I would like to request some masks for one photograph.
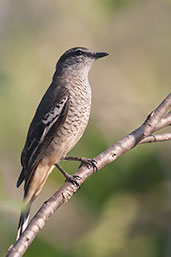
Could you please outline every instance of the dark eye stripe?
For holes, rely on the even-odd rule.
[[[84,53],[80,50],[77,50],[75,53],[77,56],[82,55]]]
[[[60,58],[58,62],[59,63],[63,62],[67,59],[71,57],[84,55],[85,56],[89,57],[93,57],[93,54],[91,52],[87,52],[86,49],[81,49],[77,48],[77,49],[74,48],[64,53]]]

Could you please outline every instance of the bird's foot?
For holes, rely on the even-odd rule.
[[[72,183],[73,185],[79,187],[80,189],[80,184],[78,182],[79,179],[80,181],[81,177],[79,176],[67,174],[66,180],[64,181]]]
[[[94,159],[82,157],[70,157],[66,156],[64,159],[64,160],[79,161],[81,162],[80,168],[82,165],[85,165],[88,169],[93,168],[93,172],[97,172],[98,170],[97,165],[97,161]]]
[[[95,159],[87,158],[80,158],[81,160],[80,159],[81,162],[80,167],[83,165],[85,165],[88,169],[93,168],[93,172],[97,172],[98,170],[97,165],[97,161]]]
[[[63,169],[58,163],[56,164],[55,165],[64,176],[66,179],[65,181],[72,183],[74,186],[78,186],[80,189],[80,186],[78,182],[79,179],[80,181],[81,177],[80,176],[72,175],[71,175],[63,170]]]

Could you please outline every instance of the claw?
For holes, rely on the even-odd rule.
[[[98,172],[97,164],[96,166],[97,162],[95,159],[86,158],[82,157],[71,157],[67,156],[62,159],[64,160],[79,161],[81,162],[81,164],[79,167],[83,166],[82,165],[86,165],[86,166],[88,169],[93,168],[93,170],[94,174],[97,170]]]
[[[72,183],[73,185],[79,187],[80,190],[80,184],[76,181],[81,179],[81,177],[80,176],[72,175],[71,175],[67,177],[65,181],[68,182]]]
[[[96,166],[97,162],[95,159],[93,159],[85,158],[81,160],[81,165],[79,166],[86,165],[88,169],[93,168],[93,171],[94,173],[98,171],[97,164]]]
[[[80,189],[80,186],[78,182],[76,181],[81,179],[81,177],[76,175],[71,175],[64,171],[62,167],[57,163],[55,165],[64,176],[66,179],[65,181],[72,183],[74,186],[78,186]]]

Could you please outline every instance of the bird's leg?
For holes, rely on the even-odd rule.
[[[73,183],[72,184],[77,186],[80,187],[80,186],[77,180],[79,180],[82,178],[78,176],[71,175],[64,171],[64,170],[57,162],[55,165],[64,176],[66,179],[66,181]]]
[[[67,160],[76,161],[80,161],[81,163],[81,165],[79,166],[85,165],[86,165],[86,166],[88,169],[93,168],[93,172],[96,172],[98,170],[97,165],[97,161],[94,159],[82,157],[73,157],[67,156],[62,159],[63,160]]]

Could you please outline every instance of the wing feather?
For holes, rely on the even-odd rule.
[[[65,120],[68,111],[69,99],[69,94],[66,92],[58,92],[52,95],[53,89],[49,88],[44,96],[41,101],[39,105],[35,115],[30,125],[26,141],[26,143],[22,152],[21,158],[21,162],[23,169],[21,173],[17,182],[18,187],[25,179],[25,186],[26,188],[31,177],[42,157],[45,150],[51,142],[56,132],[59,127]]]

